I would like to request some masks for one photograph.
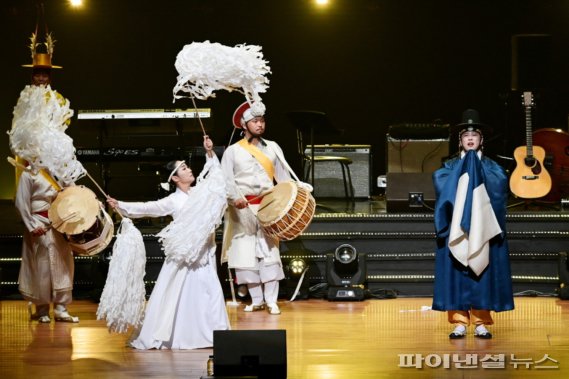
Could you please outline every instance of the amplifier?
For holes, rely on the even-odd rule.
[[[435,200],[435,195],[434,186],[432,180],[432,173],[387,173],[386,202],[386,208],[387,212],[402,212],[406,213],[423,212],[429,212],[434,208]],[[420,194],[422,201],[413,202],[411,198],[411,194]]]
[[[393,138],[387,134],[387,173],[392,173],[396,172],[403,173],[431,173],[442,166],[442,162],[449,156],[449,139],[429,139],[415,140],[411,139],[403,140]]]
[[[351,178],[354,191],[354,197],[367,198],[371,197],[371,145],[337,145],[315,145],[314,150],[314,156],[337,156],[350,158],[353,162],[350,167]],[[320,162],[315,165],[314,170],[315,175],[314,182],[314,195],[320,197],[345,197],[343,179],[341,165],[336,162]],[[311,145],[307,145],[305,151],[306,156],[311,156]]]

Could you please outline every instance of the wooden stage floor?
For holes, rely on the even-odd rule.
[[[490,328],[494,335],[493,340],[479,340],[469,334],[465,340],[452,341],[447,338],[451,328],[444,313],[429,310],[431,298],[403,298],[357,302],[330,302],[322,300],[279,301],[283,313],[279,316],[272,316],[265,312],[245,313],[239,307],[227,306],[233,330],[254,329],[287,329],[288,378],[332,379],[367,378],[569,378],[569,302],[552,297],[515,297],[516,310],[495,315],[496,325]],[[80,317],[80,324],[53,323],[44,325],[28,321],[26,302],[20,300],[2,300],[0,304],[0,379],[19,378],[199,378],[205,374],[206,361],[213,349],[178,351],[159,350],[139,351],[126,346],[128,335],[112,334],[107,331],[104,321],[97,321],[95,315],[97,304],[83,300],[74,302],[70,307],[71,313]],[[497,359],[493,366],[482,358],[488,355]],[[459,361],[469,360],[470,368],[462,368]]]

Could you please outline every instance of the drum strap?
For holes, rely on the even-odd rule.
[[[245,138],[238,142],[238,144],[251,154],[254,158],[258,160],[267,173],[267,174],[271,180],[274,180],[275,170],[274,166],[269,158],[258,148],[253,144],[249,143]]]

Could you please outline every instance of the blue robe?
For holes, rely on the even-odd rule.
[[[436,196],[435,213],[434,213],[437,249],[436,256],[434,295],[432,309],[441,311],[474,309],[500,311],[512,310],[514,306],[505,218],[508,193],[508,181],[504,170],[494,161],[483,156],[479,162],[475,151],[470,151],[463,159],[457,158],[445,162],[444,166],[433,174],[433,180]],[[458,181],[461,175],[467,170],[476,170],[479,177],[484,183],[496,218],[503,232],[490,240],[489,263],[485,270],[478,276],[469,268],[458,262],[452,255],[448,247],[448,242]],[[467,230],[468,226],[463,217],[462,226]],[[470,210],[465,208],[464,214],[468,215]],[[467,199],[465,207],[472,205]]]

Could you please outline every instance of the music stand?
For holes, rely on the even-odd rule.
[[[302,136],[306,134],[310,134],[310,168],[311,184],[314,189],[315,171],[314,137],[315,133],[324,134],[341,134],[343,131],[335,127],[324,112],[314,111],[291,111],[287,113],[288,120],[294,125],[297,130],[297,140],[299,152],[302,157],[305,157],[303,141]],[[344,185],[346,192],[346,197],[353,198],[353,192],[351,180],[351,176],[348,165],[352,163],[352,160],[346,157],[334,156],[322,157],[321,161],[338,161],[342,166],[342,171],[344,178]],[[350,184],[346,184],[344,169],[346,167],[349,183]],[[303,158],[303,174],[306,175],[304,172],[304,166],[305,159]]]

